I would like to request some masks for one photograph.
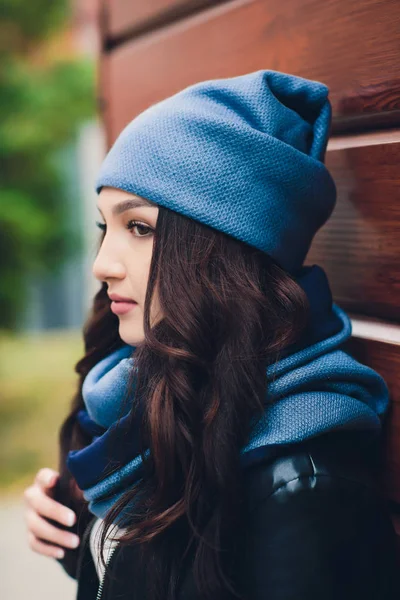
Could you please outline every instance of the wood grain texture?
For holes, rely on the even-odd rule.
[[[390,393],[390,402],[389,409],[384,419],[383,436],[384,469],[381,482],[385,496],[400,505],[400,380],[399,376],[400,370],[400,345],[368,340],[352,337],[345,347],[358,360],[376,370],[386,380]]]
[[[106,44],[112,41],[117,41],[132,37],[145,30],[162,26],[167,23],[182,18],[199,10],[218,4],[219,0],[151,0],[131,2],[124,0],[103,0],[102,7],[104,18],[104,27],[102,33],[104,40]]]
[[[267,68],[286,72],[321,81],[328,85],[335,118],[334,129],[343,126],[348,130],[354,127],[364,131],[366,127],[384,122],[386,126],[400,123],[400,79],[398,67],[400,18],[398,3],[391,0],[356,0],[350,3],[341,2],[339,11],[337,0],[328,0],[323,3],[312,0],[288,0],[282,3],[275,0],[242,0],[221,4],[132,40],[103,55],[102,64],[103,115],[106,122],[109,144],[113,141],[124,126],[136,115],[152,104],[194,83],[211,78],[229,77]]]
[[[400,142],[343,149],[326,153],[326,163],[334,178],[338,193],[338,200],[332,216],[316,235],[305,264],[317,263],[324,267],[328,275],[335,300],[345,308],[361,314],[400,321],[400,271],[399,267],[400,247]]]

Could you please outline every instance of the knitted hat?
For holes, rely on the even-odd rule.
[[[324,162],[332,112],[328,98],[329,88],[320,82],[272,70],[260,70],[231,78],[208,80],[194,84],[144,110],[125,127],[104,159],[96,184],[97,193],[106,185],[136,194],[232,236],[269,254],[287,271],[294,272],[302,266],[313,237],[331,214],[336,200],[336,186]]]

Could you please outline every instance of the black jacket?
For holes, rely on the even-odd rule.
[[[246,491],[244,540],[240,560],[240,576],[248,600],[394,600],[399,598],[400,586],[396,581],[396,538],[386,503],[381,497],[376,482],[377,469],[379,469],[379,448],[367,432],[329,432],[328,433],[296,444],[272,446],[259,454],[257,463],[245,470]],[[110,572],[119,576],[111,581],[106,575],[101,588],[101,600],[145,600],[140,574],[135,571],[138,549],[133,546],[117,546],[109,563]],[[91,517],[88,522],[82,522],[69,529],[81,535],[81,544],[77,550],[67,550],[65,558],[59,561],[70,575],[78,580],[78,600],[95,600],[98,594],[99,582],[89,547],[89,534],[96,517]],[[179,600],[198,600],[191,571],[187,569],[183,574]]]

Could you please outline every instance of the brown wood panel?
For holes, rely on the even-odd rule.
[[[349,148],[327,152],[326,163],[336,182],[338,197],[336,206],[331,217],[316,235],[306,260],[307,264],[317,263],[325,268],[330,281],[335,300],[345,308],[353,312],[400,321],[400,271],[399,267],[400,247],[400,142]]]
[[[385,496],[400,505],[400,380],[399,376],[400,370],[400,345],[352,337],[347,346],[349,352],[361,362],[371,367],[381,374],[387,383],[390,391],[390,405],[384,421],[383,432],[383,448],[385,469],[382,475],[382,485]]]
[[[102,34],[105,42],[112,40],[133,36],[144,29],[151,27],[157,27],[167,22],[181,18],[198,10],[218,4],[219,0],[150,0],[131,2],[124,0],[103,0],[102,4],[104,23]]]
[[[193,83],[210,78],[228,77],[266,68],[287,72],[324,82],[329,86],[335,118],[334,128],[340,127],[342,119],[346,128],[355,127],[362,130],[382,122],[400,124],[400,80],[398,67],[399,49],[400,15],[397,2],[390,0],[356,0],[352,2],[340,2],[340,11],[337,0],[328,0],[323,3],[312,0],[288,0],[284,2],[276,0],[242,0],[222,4],[121,45],[102,59],[102,104],[110,143],[132,118],[150,105]]]

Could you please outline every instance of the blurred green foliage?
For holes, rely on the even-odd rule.
[[[52,330],[48,332],[33,335],[2,332],[0,336],[0,488],[2,495],[18,493],[32,483],[36,471],[45,466],[58,469],[58,436],[60,425],[67,414],[78,379],[73,367],[83,354],[83,340],[81,331],[67,330]]]
[[[65,0],[0,0],[0,249],[0,329],[15,330],[25,302],[27,276],[41,276],[59,269],[62,262],[79,252],[81,245],[79,230],[71,226],[65,199],[62,171],[60,165],[62,150],[75,139],[80,123],[95,115],[95,66],[91,60],[80,58],[32,61],[32,53],[58,31],[62,32],[69,24],[69,2]]]

